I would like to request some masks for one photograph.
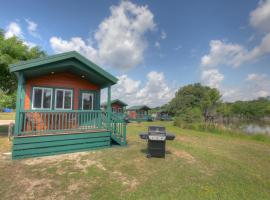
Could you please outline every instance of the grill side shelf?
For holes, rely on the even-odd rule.
[[[174,140],[175,139],[175,135],[171,134],[166,134],[166,140]]]
[[[148,139],[148,134],[146,133],[142,133],[138,135],[141,137],[139,138],[146,140]]]

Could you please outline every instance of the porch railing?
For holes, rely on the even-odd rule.
[[[112,133],[112,135],[114,135],[119,138],[123,138],[125,140],[121,142],[125,142],[126,138],[126,128],[125,115],[121,114],[121,115],[114,113],[111,114],[110,125],[110,129]]]
[[[153,119],[152,118],[151,115],[145,114],[137,114],[135,120],[149,121]]]
[[[14,134],[21,135],[40,135],[48,133],[59,132],[65,132],[76,131],[81,130],[106,129],[111,131],[113,135],[125,136],[125,131],[126,125],[124,122],[124,120],[119,117],[117,117],[111,112],[109,120],[108,115],[106,112],[99,110],[84,111],[80,110],[66,111],[41,111],[29,110],[25,110],[20,112],[19,125],[19,132]]]

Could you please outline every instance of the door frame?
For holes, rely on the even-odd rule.
[[[83,101],[82,103],[83,98],[82,98],[84,93],[87,93],[92,95],[92,110],[95,110],[95,91],[91,90],[80,90],[79,97],[79,109],[77,110],[83,110]]]

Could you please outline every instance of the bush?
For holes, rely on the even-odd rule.
[[[2,110],[4,108],[10,108],[14,109],[16,106],[16,92],[12,93],[13,94],[8,95],[2,91],[0,91],[0,109]]]
[[[177,117],[174,120],[174,125],[179,127],[184,128],[197,129],[194,127],[190,127],[193,126],[197,126],[196,123],[201,123],[203,121],[203,117],[200,109],[198,108],[190,108],[192,109],[187,109],[185,112],[181,113],[179,113]]]

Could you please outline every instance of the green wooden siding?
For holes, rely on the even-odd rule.
[[[15,159],[34,157],[59,154],[73,152],[84,151],[99,148],[110,147],[111,143],[111,139],[110,135],[111,135],[109,131],[105,131],[101,132],[91,133],[93,132],[85,133],[68,134],[48,135],[41,136],[23,137],[14,137],[12,152],[12,158]]]

